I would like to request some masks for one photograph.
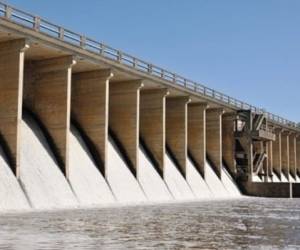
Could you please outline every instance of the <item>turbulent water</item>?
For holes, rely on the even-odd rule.
[[[33,208],[44,209],[74,207],[78,206],[78,202],[73,193],[68,182],[60,170],[41,130],[33,120],[29,117],[25,117],[22,122],[22,129],[21,134],[22,138],[21,143],[21,147],[20,178],[22,185]]]
[[[99,209],[33,213],[5,215],[0,215],[0,249],[20,249],[24,250],[35,249],[43,250],[50,249],[54,250],[67,249],[79,250],[98,249],[221,249],[300,249],[300,199],[254,199],[239,199],[216,201],[204,201],[196,203],[181,203],[150,206],[116,207]]]
[[[89,152],[87,147],[81,137],[78,131],[72,126],[70,136],[70,158],[69,181],[72,188],[75,194],[79,201],[80,205],[85,206],[92,206],[104,204],[114,203],[115,201],[113,194],[104,178],[100,172],[97,168]]]

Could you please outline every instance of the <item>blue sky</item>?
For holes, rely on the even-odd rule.
[[[300,0],[250,0],[246,1],[236,0],[177,0],[91,0],[87,1],[69,0],[53,0],[49,1],[35,0],[9,0],[10,4],[46,18],[58,24],[79,32],[173,71],[230,95],[260,107],[265,108],[269,111],[295,121],[300,121]]]

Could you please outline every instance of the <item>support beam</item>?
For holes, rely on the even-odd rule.
[[[296,139],[296,160],[297,172],[299,179],[300,177],[300,135],[298,135]]]
[[[139,135],[139,121],[140,99],[140,90],[143,86],[142,80],[134,80],[132,81],[118,82],[114,82],[110,83],[109,98],[109,126],[116,138],[120,143],[126,155],[130,169],[135,176],[138,177],[138,157]]]
[[[272,180],[273,174],[273,141],[268,141],[267,144],[267,153],[268,165],[267,163],[268,167],[268,175]]]
[[[186,177],[187,148],[187,105],[190,101],[190,98],[186,96],[179,97],[171,97],[166,99],[166,141],[169,148],[178,165],[179,169],[184,177]]]
[[[69,173],[69,141],[70,119],[71,87],[72,66],[76,63],[72,56],[61,57],[33,62],[32,69],[34,72],[34,79],[31,85],[25,87],[31,89],[26,91],[31,93],[26,101],[32,111],[38,118],[40,120],[47,131],[50,140],[59,165],[62,171],[68,179]]]
[[[289,170],[291,175],[295,180],[296,176],[296,135],[295,133],[291,133],[289,136]]]
[[[236,150],[235,147],[235,138],[234,134],[235,130],[235,124],[236,114],[228,113],[229,114],[224,114],[222,117],[222,155],[226,165],[227,165],[232,176],[236,176],[237,173],[235,155]]]
[[[164,163],[166,138],[165,131],[165,115],[166,97],[169,93],[167,89],[149,89],[147,90],[142,90],[140,100],[140,133],[141,137],[145,143],[147,148],[150,152],[154,159],[157,165],[157,169],[162,178],[164,175]]]
[[[208,106],[207,103],[192,103],[188,105],[188,151],[196,165],[197,169],[202,176],[205,177],[206,147],[206,110]]]
[[[289,180],[289,132],[287,131],[283,131],[281,137],[281,141],[282,159],[282,172],[287,179]]]
[[[273,154],[273,170],[275,174],[277,174],[278,177],[281,181],[282,165],[282,155],[281,144],[282,146],[281,139],[281,129],[275,129],[276,140],[273,142],[273,146],[272,150]]]
[[[83,131],[90,150],[101,173],[105,176],[106,156],[108,133],[108,108],[109,80],[113,75],[110,69],[105,70],[100,70],[73,74],[72,85],[71,108],[72,114],[72,118],[80,129]]]
[[[212,163],[215,171],[219,178],[221,179],[222,159],[222,116],[224,112],[225,111],[221,108],[216,108],[212,109],[208,109],[206,115],[206,131],[207,139],[206,143],[207,147],[207,152],[209,159]]]
[[[23,82],[24,62],[24,57],[25,51],[29,46],[24,39],[0,43],[0,116],[0,131],[4,149],[9,161],[10,166],[15,175],[19,178],[20,146],[20,130],[22,115]]]

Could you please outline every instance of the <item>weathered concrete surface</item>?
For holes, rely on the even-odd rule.
[[[140,100],[140,90],[143,86],[142,81],[140,80],[133,81],[115,82],[110,83],[109,94],[109,126],[120,142],[130,162],[131,166],[129,166],[136,177],[138,174],[138,157],[139,135],[139,122]]]
[[[72,66],[76,63],[72,56],[64,56],[66,57],[61,57],[44,60],[36,61],[32,63],[31,68],[33,79],[31,83],[26,83],[25,87],[27,93],[25,101],[27,105],[43,124],[50,136],[58,158],[59,164],[66,177],[68,177],[69,157],[68,147],[69,143],[70,119],[71,86]]]
[[[110,69],[106,70],[101,70],[81,73],[73,74],[72,84],[71,107],[72,117],[80,126],[90,143],[89,148],[96,159],[96,164],[105,177],[105,170],[107,154],[108,125],[109,80],[113,75]]]
[[[300,139],[299,135],[296,139],[296,150],[297,154],[296,159],[297,165],[296,163],[297,167],[297,171],[299,178],[300,176]]]
[[[23,38],[19,40],[9,41],[0,43],[0,109],[0,130],[1,136],[4,142],[9,159],[10,166],[17,177],[19,177],[20,149],[20,130],[22,115],[22,106],[23,84],[24,56],[25,51],[29,46]]]
[[[279,179],[281,179],[282,167],[282,159],[281,144],[282,146],[281,139],[281,131],[280,129],[276,129],[275,132],[276,136],[276,140],[273,143],[272,152],[273,150],[273,171],[277,174]]]
[[[236,166],[235,153],[235,144],[234,127],[234,123],[235,115],[233,114],[224,114],[222,117],[222,155],[225,162],[229,169],[231,174],[235,176],[237,172]]]
[[[289,137],[289,169],[290,173],[293,178],[296,178],[296,136],[293,132]]]
[[[207,109],[206,114],[206,132],[207,140],[206,138],[207,153],[209,157],[209,158],[212,162],[213,166],[212,166],[214,169],[219,178],[221,178],[222,168],[222,118],[223,112],[224,112],[222,108],[217,108],[213,109]]]
[[[282,172],[287,179],[288,181],[289,179],[289,132],[285,132],[287,131],[283,132],[282,131],[281,139],[281,143],[282,161]]]
[[[286,183],[274,183],[270,182],[266,183],[260,182],[244,182],[239,184],[240,187],[243,194],[251,196],[262,197],[286,198],[290,198],[290,187],[291,189],[290,183],[284,182]],[[299,198],[300,196],[300,183],[292,183],[292,193],[294,198]]]
[[[188,150],[192,157],[197,169],[203,178],[205,176],[206,156],[206,110],[208,106],[207,103],[192,103],[188,105]]]
[[[182,96],[180,97],[171,97],[166,99],[166,141],[171,151],[177,162],[184,177],[186,176],[187,152],[187,105],[190,101],[190,97]]]
[[[165,136],[166,136],[165,129],[165,115],[166,97],[168,94],[168,89],[150,89],[148,90],[142,90],[140,94],[140,133],[147,147],[150,151],[158,165],[159,173],[163,178],[164,168],[165,145],[166,141]]]
[[[273,174],[273,141],[268,141],[267,144],[267,152],[268,160],[267,158],[268,170],[268,176],[272,178]]]

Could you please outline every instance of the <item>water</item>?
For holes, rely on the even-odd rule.
[[[223,165],[222,170],[222,182],[230,197],[240,197],[242,195],[237,185],[229,173]]]
[[[32,207],[38,209],[69,208],[78,206],[77,200],[64,176],[58,167],[58,166],[42,132],[35,122],[29,117],[24,117],[22,123],[21,157],[20,166],[21,164],[20,173],[20,179],[27,196],[29,199]]]
[[[190,159],[188,157],[187,165],[186,178],[188,183],[194,194],[197,199],[203,199],[212,198],[213,196],[207,184],[198,171]]]
[[[172,195],[171,195],[166,184],[158,173],[155,169],[150,160],[141,146],[140,145],[139,152],[139,165],[138,178],[141,185],[149,201],[154,201],[158,202],[169,201],[173,199]]]
[[[108,146],[107,161],[107,180],[111,188],[113,193],[118,201],[124,203],[135,203],[144,202],[147,200],[144,192],[134,176],[130,171],[126,164],[122,158],[120,153],[117,147],[111,138],[109,138]]]
[[[20,210],[29,209],[30,207],[25,195],[24,194],[18,182],[6,161],[5,158],[2,148],[0,146],[0,209],[1,211],[10,210]]]
[[[175,165],[168,153],[167,153],[165,158],[165,170],[164,175],[165,181],[169,189],[173,196],[176,200],[190,200],[195,199],[195,197],[190,187],[184,178]]]
[[[90,154],[85,144],[78,131],[73,127],[71,127],[69,152],[70,150],[70,158],[69,181],[76,196],[82,206],[93,206],[103,204],[115,203],[114,197],[109,187],[104,178],[94,163]]]
[[[35,249],[44,250],[78,249],[82,250],[93,249],[202,249],[300,249],[300,199],[255,199],[251,198],[216,201],[206,201],[195,203],[184,203],[149,206],[120,207],[86,210],[80,210],[0,215],[0,249]]]

